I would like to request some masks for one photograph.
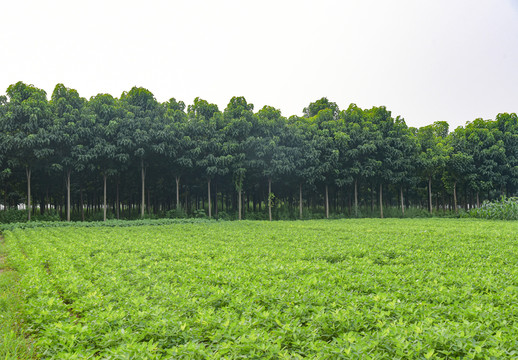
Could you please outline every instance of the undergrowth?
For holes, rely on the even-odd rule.
[[[482,204],[480,208],[476,208],[469,211],[469,216],[477,218],[491,219],[508,220],[518,220],[518,197],[508,197],[503,196],[500,200],[490,202],[486,201]]]

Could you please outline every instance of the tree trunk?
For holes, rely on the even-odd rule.
[[[429,211],[431,215],[433,212],[432,194],[431,185],[431,176],[429,176],[428,186],[428,190],[429,196],[428,195],[429,205]]]
[[[30,167],[27,166],[26,168],[27,184],[27,205],[28,217],[28,221],[31,221],[31,171]]]
[[[477,208],[481,207],[480,206],[479,193],[477,190],[476,195],[476,196]]]
[[[384,219],[383,218],[383,187],[381,183],[380,184],[380,192],[379,196],[380,208],[380,218]]]
[[[81,188],[80,190],[80,198],[81,214],[81,218],[83,222],[85,221],[84,204],[83,196],[83,192]]]
[[[242,189],[240,186],[238,189],[238,220],[242,220]],[[271,219],[270,220],[271,222]]]
[[[357,183],[357,179],[355,179],[354,186],[354,196],[355,212],[355,216],[358,217],[358,194]]]
[[[300,182],[299,187],[299,217],[302,221],[303,215],[303,204],[302,189],[302,185]]]
[[[141,161],[141,218],[144,218],[145,212],[145,173],[144,162],[142,158]]]
[[[107,219],[107,178],[106,174],[103,174],[103,187],[104,185],[103,194],[103,220],[106,221]]]
[[[402,187],[400,187],[400,194],[401,204],[402,216],[404,217],[405,208],[404,204],[404,200],[403,191]]]
[[[325,205],[326,219],[330,218],[329,217],[329,203],[328,190],[328,186],[326,183],[325,188]]]
[[[211,205],[211,179],[209,178],[207,182],[208,190],[208,212],[209,220],[212,216]]]
[[[371,213],[373,213],[374,209],[374,203],[375,199],[374,192],[374,186],[375,185],[371,184],[371,197],[370,195],[371,203]]]
[[[69,170],[67,170],[67,177],[66,181],[67,193],[67,220],[69,223],[71,219],[70,215],[71,209],[70,210],[71,202],[70,196],[71,190],[70,192],[71,184],[70,180],[71,176],[71,171]]]
[[[457,203],[456,186],[456,182],[454,182],[453,191],[454,203],[455,213],[458,213]]]
[[[218,198],[217,181],[215,184],[215,196],[214,200],[215,210],[215,216],[217,219],[218,215]]]
[[[176,176],[176,209],[179,210],[181,206],[180,201],[180,191],[179,193],[180,176]]]
[[[271,202],[272,204],[271,193],[271,178],[268,178],[268,203],[269,217],[269,221],[272,221],[272,209]]]
[[[147,194],[147,211],[148,215],[151,214],[151,206],[150,195],[150,191],[148,187]]]
[[[120,207],[119,192],[119,179],[117,179],[116,188],[116,212],[117,220],[121,219],[120,218],[120,214],[119,212]]]

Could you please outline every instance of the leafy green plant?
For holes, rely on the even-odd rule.
[[[197,209],[192,212],[192,214],[194,217],[195,218],[203,219],[207,218],[207,215],[205,210],[203,209]]]
[[[20,210],[10,209],[8,210],[0,211],[0,223],[7,223],[22,222],[27,221],[27,212],[24,210]]]
[[[475,208],[469,211],[468,215],[471,217],[480,218],[490,219],[511,220],[518,220],[518,197],[512,197],[506,198],[504,195],[500,200],[496,201],[485,201],[479,208]]]
[[[34,357],[34,348],[31,340],[26,338],[23,333],[21,328],[22,318],[21,314],[22,310],[22,306],[19,293],[20,289],[17,285],[17,275],[6,263],[6,258],[5,247],[2,239],[0,237],[0,359],[29,359]]]
[[[182,209],[173,209],[166,212],[166,217],[169,218],[173,219],[186,218],[188,217],[186,212]]]

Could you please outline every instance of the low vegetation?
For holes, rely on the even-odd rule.
[[[16,281],[17,274],[8,267],[5,260],[6,255],[3,237],[0,236],[0,359],[15,359],[19,360],[32,358],[33,354],[33,348],[30,340],[25,338],[22,331],[21,304]]]
[[[513,197],[509,198],[503,197],[498,201],[484,202],[480,208],[476,208],[470,211],[469,214],[470,216],[478,218],[492,219],[509,220],[518,220],[518,197]]]
[[[23,303],[24,336],[34,339],[39,356],[51,359],[109,358],[114,359],[184,359],[250,358],[293,359],[301,358],[424,359],[438,358],[459,359],[513,358],[518,356],[518,333],[515,304],[518,300],[518,237],[515,223],[474,219],[431,219],[346,220],[291,222],[243,222],[190,221],[158,226],[96,227],[74,226],[64,227],[12,228],[4,232],[9,253],[8,265],[18,272],[17,290]]]

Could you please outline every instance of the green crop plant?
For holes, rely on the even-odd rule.
[[[25,336],[34,340],[39,357],[50,359],[254,359],[509,359],[518,357],[518,237],[515,223],[474,219],[370,219],[279,222],[251,221],[231,222],[202,220],[186,222],[178,221],[156,226],[148,219],[139,226],[87,226],[12,228],[4,231],[9,256],[6,261],[18,274],[17,289],[22,302]]]

